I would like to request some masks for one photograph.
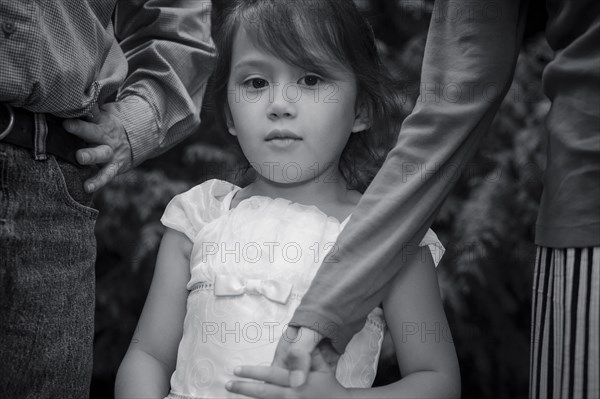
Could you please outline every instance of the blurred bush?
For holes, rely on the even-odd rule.
[[[541,171],[543,167],[543,119],[549,105],[541,92],[541,73],[550,56],[550,50],[541,36],[527,41],[520,56],[513,84],[494,121],[487,139],[461,176],[456,178],[456,185],[443,206],[433,227],[448,250],[438,269],[439,281],[460,362],[464,398],[519,398],[528,396],[528,378],[531,279],[534,256],[533,231],[541,187]],[[165,154],[120,177],[98,194],[95,202],[100,211],[96,232],[98,241],[95,355],[92,398],[111,398],[116,371],[125,352],[141,311],[152,276],[155,258],[164,228],[159,221],[165,207],[173,196],[212,177],[240,182],[236,170],[240,156],[225,134],[216,127],[210,106],[202,111],[202,125],[197,133]],[[398,0],[357,1],[372,22],[384,60],[397,81],[405,116],[414,106],[417,92],[402,89],[418,83],[427,28],[432,1],[413,2],[409,10]],[[399,378],[395,357],[387,351],[382,357],[377,383],[383,384]]]

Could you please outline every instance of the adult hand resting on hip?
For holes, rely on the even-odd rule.
[[[107,184],[119,174],[125,172],[132,167],[132,150],[124,126],[116,115],[115,104],[105,104],[100,110],[97,106],[92,112],[92,117],[85,119],[71,119],[63,122],[63,127],[69,132],[77,136],[93,146],[88,148],[78,150],[76,154],[77,161],[82,165],[104,164],[97,174],[85,182],[84,189],[88,192],[95,192]]]

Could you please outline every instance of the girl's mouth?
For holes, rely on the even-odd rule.
[[[283,141],[285,142],[300,141],[303,139],[293,132],[289,130],[282,130],[274,129],[265,137],[265,141],[269,142],[274,141]]]
[[[271,147],[278,149],[288,149],[294,147],[300,143],[301,143],[302,139],[298,139],[287,137],[283,137],[279,138],[273,138],[269,140],[266,140],[267,144]]]

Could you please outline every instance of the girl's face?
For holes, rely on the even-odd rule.
[[[324,77],[290,64],[256,47],[241,28],[233,40],[231,68],[228,84],[229,132],[237,137],[244,153],[250,163],[262,177],[277,183],[300,183],[323,176],[323,179],[341,178],[338,169],[339,159],[351,133],[368,129],[368,120],[363,112],[357,113],[357,88],[353,74],[342,68],[328,70],[330,77]]]

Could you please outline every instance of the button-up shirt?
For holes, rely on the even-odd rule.
[[[26,1],[0,0],[0,101],[35,112],[48,113],[61,117],[74,118],[88,115],[95,105],[116,101],[118,115],[125,128],[131,145],[134,165],[169,148],[191,133],[199,125],[199,109],[213,62],[215,51],[210,35],[210,0],[185,1],[159,0],[82,0],[72,1],[50,0],[32,0]]]

